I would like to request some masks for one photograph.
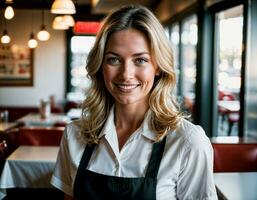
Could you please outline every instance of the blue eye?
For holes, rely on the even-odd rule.
[[[117,65],[121,63],[119,59],[116,57],[111,57],[107,58],[107,63],[111,65]]]
[[[144,64],[147,62],[148,62],[148,60],[144,58],[136,58],[135,63],[139,65],[143,65]]]

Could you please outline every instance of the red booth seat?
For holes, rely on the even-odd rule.
[[[1,174],[5,161],[5,160],[7,156],[7,144],[5,140],[4,140],[0,142],[0,172]]]
[[[257,172],[257,143],[255,144],[220,144],[213,143],[212,145],[214,150],[214,172]]]
[[[21,127],[18,134],[18,144],[21,145],[31,145],[50,146],[59,146],[65,127]]]

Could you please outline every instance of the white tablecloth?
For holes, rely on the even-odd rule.
[[[71,120],[67,115],[63,114],[59,114],[51,113],[51,114],[48,118],[42,119],[40,115],[41,114],[35,113],[29,113],[29,114],[17,120],[17,122],[25,124],[27,126],[52,126],[56,123],[67,123],[71,121]]]
[[[58,153],[59,147],[47,146],[19,146],[7,159],[2,172],[0,182],[0,188],[4,191],[3,189],[12,188],[51,188],[50,181]]]
[[[225,197],[229,200],[257,200],[257,172],[248,172],[246,173],[216,173],[214,174],[215,184],[217,187]]]

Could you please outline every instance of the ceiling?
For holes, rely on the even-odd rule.
[[[82,15],[86,13],[88,15],[106,15],[111,10],[119,7],[123,5],[132,4],[141,4],[147,6],[151,8],[154,8],[159,1],[157,0],[73,0],[77,10],[77,15]],[[12,6],[16,9],[50,9],[52,4],[54,0],[13,0]],[[6,1],[2,0],[0,2],[0,8],[4,8],[5,6],[5,2]],[[96,2],[97,3],[92,3],[92,2]]]

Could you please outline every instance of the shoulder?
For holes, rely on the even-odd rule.
[[[184,149],[198,150],[202,149],[203,150],[209,150],[211,147],[210,141],[202,127],[194,124],[185,119],[182,119],[179,125],[176,130],[173,131],[168,134],[167,141],[177,140]]]
[[[64,144],[66,144],[72,153],[74,150],[74,152],[79,151],[84,148],[85,144],[82,139],[80,135],[80,122],[79,120],[75,120],[66,125],[66,126],[63,139],[64,140]]]
[[[77,137],[79,133],[80,129],[80,121],[78,120],[74,120],[70,122],[66,125],[65,130],[65,137],[68,139],[73,137]]]

